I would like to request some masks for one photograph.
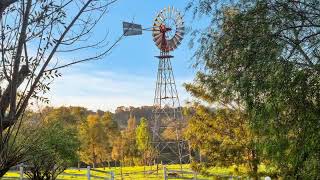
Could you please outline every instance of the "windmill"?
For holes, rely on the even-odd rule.
[[[160,55],[156,56],[159,61],[154,100],[153,117],[152,121],[150,122],[152,133],[152,142],[158,153],[158,164],[160,160],[167,164],[176,163],[187,163],[189,157],[187,145],[181,136],[181,130],[185,122],[183,119],[182,111],[176,86],[171,61],[174,56],[170,55],[170,52],[174,51],[181,43],[184,35],[184,25],[183,16],[173,7],[168,7],[160,11],[154,20],[152,28],[143,29],[141,25],[127,22],[123,22],[123,28],[125,36],[141,35],[143,31],[152,31],[153,39],[156,45],[160,50]],[[164,136],[166,133],[169,138]]]

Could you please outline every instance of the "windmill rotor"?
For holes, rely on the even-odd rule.
[[[165,8],[158,13],[153,22],[153,26],[150,28],[143,29],[141,25],[127,22],[123,22],[123,28],[124,36],[128,36],[141,35],[143,31],[152,31],[153,40],[158,48],[163,52],[167,52],[175,50],[181,43],[182,40],[185,33],[185,29],[184,24],[183,17],[178,10],[173,7]]]
[[[183,18],[179,11],[178,11],[173,7],[167,7],[169,8],[164,8],[164,9],[160,11],[154,20],[153,27],[153,39],[156,45],[161,51],[166,52],[172,51],[174,50],[180,45],[184,35],[185,31],[184,23]]]

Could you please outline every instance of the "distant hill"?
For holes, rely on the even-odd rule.
[[[130,114],[134,117],[136,118],[137,124],[139,123],[141,118],[143,117],[147,119],[148,121],[152,121],[153,119],[153,106],[146,106],[136,107],[128,106],[130,107],[121,106],[117,108],[114,113],[114,117],[118,124],[121,129],[126,127],[127,126],[127,122],[130,116]],[[170,111],[174,112],[172,108],[169,108],[165,111]],[[164,113],[163,115],[160,116],[160,118],[165,117]]]
[[[127,122],[130,116],[131,115],[136,118],[136,121],[138,125],[139,123],[141,118],[143,117],[147,119],[148,121],[152,121],[153,117],[153,106],[146,106],[136,107],[130,106],[128,107],[122,106],[116,108],[115,112],[112,112],[113,115],[115,120],[118,124],[121,129],[123,129],[127,127]],[[68,115],[68,113],[74,114],[78,114],[79,117],[79,121],[81,121],[80,119],[85,120],[89,114],[97,114],[102,117],[105,112],[106,111],[99,110],[95,111],[89,110],[83,107],[80,107],[70,106],[68,107],[59,107],[57,113],[63,113],[67,115]],[[52,111],[55,109],[52,107],[46,107],[43,111],[43,113]]]
[[[125,128],[127,125],[127,120],[129,119],[130,115],[130,114],[136,118],[138,124],[141,118],[143,117],[150,121],[152,118],[152,114],[153,106],[131,107],[133,106],[127,107],[121,106],[117,108],[114,113],[114,117],[120,127],[121,128]]]

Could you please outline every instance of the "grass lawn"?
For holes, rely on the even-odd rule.
[[[136,166],[132,167],[122,167],[122,175],[123,179],[128,180],[136,180],[163,179],[163,167],[159,165],[159,172],[156,171],[156,166],[146,166],[146,173],[144,173],[144,166]],[[197,178],[202,179],[228,179],[227,177],[223,178],[218,178],[218,176],[226,176],[234,174],[236,170],[233,166],[229,168],[212,168],[208,170],[210,177],[203,176],[201,175],[197,175]],[[67,169],[64,173],[66,175],[58,175],[58,179],[72,179],[87,180],[86,176],[87,170],[83,169],[80,170],[76,169]],[[121,178],[121,170],[120,166],[115,168],[97,168],[97,170],[108,171],[108,172],[113,171],[115,175],[115,179],[120,180]],[[12,179],[16,177],[18,180],[19,172],[15,171],[9,171],[3,179]],[[108,174],[91,170],[91,175],[110,178],[110,175]],[[167,170],[180,170],[180,165],[167,165]],[[188,165],[183,165],[183,170],[191,172]],[[246,170],[243,168],[239,168],[239,174],[245,174]],[[188,177],[192,180],[193,174],[183,174],[183,177]],[[265,166],[261,166],[260,168],[263,173],[268,171]],[[182,176],[178,173],[171,172],[173,176],[175,175]],[[82,176],[72,176],[69,174],[84,175]],[[100,179],[98,178],[92,177],[91,179]]]

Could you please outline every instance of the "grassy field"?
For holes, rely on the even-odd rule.
[[[160,166],[158,173],[156,170],[156,166],[146,166],[146,173],[144,173],[144,166],[135,166],[133,167],[122,167],[122,175],[123,179],[128,180],[140,180],[159,179],[163,179],[163,167]],[[208,176],[198,175],[197,176],[198,179],[228,179],[228,175],[229,176],[236,173],[234,172],[237,171],[237,174],[242,174],[244,179],[246,170],[243,167],[237,170],[233,167],[228,168],[212,168],[208,170]],[[59,175],[58,179],[66,179],[64,180],[72,179],[87,180],[86,175],[87,171],[84,169],[79,170],[77,169],[67,169],[64,175]],[[115,179],[120,180],[121,178],[121,168],[118,167],[114,168],[97,168],[97,170],[110,172],[111,170],[115,175]],[[109,174],[108,174],[91,170],[91,175],[93,175],[92,179],[100,179],[93,176],[95,176],[111,178]],[[3,179],[14,179],[14,178],[18,179],[19,175],[17,171],[9,171]],[[171,175],[176,176],[181,176],[192,179],[194,175],[190,174],[183,173],[185,174],[171,172]],[[180,165],[169,165],[165,167],[167,167],[168,171],[180,170]],[[188,165],[183,165],[183,171],[191,172]],[[262,172],[267,172],[268,170],[263,166],[260,168]],[[81,176],[71,176],[70,174],[83,175]]]

